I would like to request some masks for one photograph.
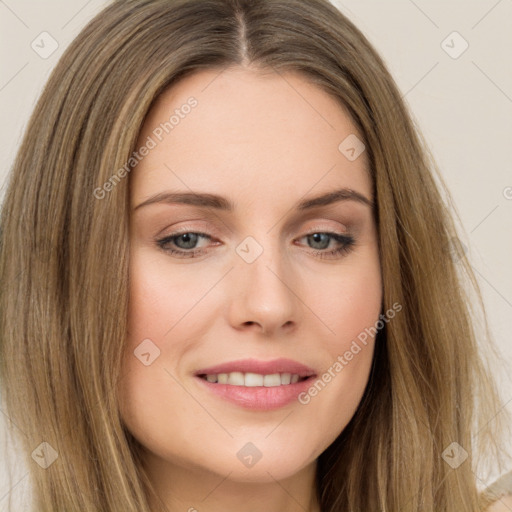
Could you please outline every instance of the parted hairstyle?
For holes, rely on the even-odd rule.
[[[154,491],[141,462],[141,447],[122,423],[116,393],[127,326],[129,241],[129,174],[116,178],[115,185],[99,199],[97,193],[131,159],[144,120],[157,97],[182,78],[200,70],[248,66],[275,73],[295,71],[345,105],[365,140],[374,194],[383,285],[383,311],[398,301],[403,310],[377,334],[372,370],[363,397],[350,423],[318,458],[316,484],[322,512],[475,512],[482,509],[474,468],[498,456],[500,401],[486,358],[495,351],[478,285],[465,253],[459,250],[457,218],[450,196],[396,84],[366,37],[328,0],[123,0],[113,2],[89,22],[65,51],[51,75],[31,117],[10,175],[0,217],[0,356],[3,403],[27,459],[37,512],[150,512],[148,498]],[[30,455],[44,440],[59,457],[44,471]],[[454,470],[441,455],[454,441],[468,453],[468,459]]]

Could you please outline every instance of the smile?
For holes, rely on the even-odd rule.
[[[314,369],[297,361],[284,358],[267,361],[248,359],[227,362],[208,367],[204,367],[196,371],[194,377],[201,390],[216,401],[229,402],[235,406],[256,411],[268,411],[278,409],[294,403],[298,403],[298,396],[312,385],[317,373]]]
[[[225,373],[202,375],[198,376],[212,383],[226,384],[234,386],[255,387],[275,387],[285,385],[294,384],[302,380],[304,380],[308,377],[301,377],[297,374],[285,373],[264,374],[252,373],[232,372],[230,373]]]

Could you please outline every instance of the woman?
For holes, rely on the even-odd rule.
[[[474,470],[481,459],[498,457],[500,418],[489,423],[501,404],[480,352],[468,296],[457,272],[462,269],[478,291],[469,263],[457,250],[456,229],[434,181],[431,165],[390,74],[362,34],[327,1],[271,0],[116,1],[96,17],[70,45],[52,75],[34,113],[14,167],[2,211],[1,270],[2,383],[10,416],[21,429],[35,488],[35,510],[125,511],[192,510],[313,511],[477,511],[488,505],[478,493]]]

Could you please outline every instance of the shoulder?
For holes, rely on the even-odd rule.
[[[484,508],[484,512],[512,512],[512,472],[508,472],[483,491],[482,496],[484,503],[489,504]]]
[[[510,512],[512,509],[512,493],[502,497],[493,503],[489,508],[485,509],[485,512]]]

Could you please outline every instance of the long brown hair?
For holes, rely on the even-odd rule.
[[[122,377],[121,356],[125,339],[128,293],[129,175],[117,180],[113,188],[104,186],[130,159],[146,115],[159,94],[196,70],[251,65],[277,74],[295,70],[346,106],[365,139],[376,200],[385,311],[398,301],[404,309],[378,333],[372,371],[365,394],[351,422],[318,460],[317,489],[322,512],[369,511],[477,512],[480,508],[474,469],[481,456],[497,457],[499,399],[482,353],[492,347],[488,329],[483,329],[488,343],[477,342],[477,319],[486,320],[477,284],[465,254],[454,250],[458,237],[452,214],[440,191],[445,187],[412,121],[398,89],[378,54],[355,26],[327,0],[127,0],[114,2],[94,18],[70,45],[52,73],[31,118],[13,167],[1,214],[0,281],[0,337],[1,376],[7,410],[23,446],[34,486],[35,511],[149,512],[148,497],[153,490],[141,464],[140,447],[125,428],[119,414],[116,388]],[[469,457],[455,469],[442,454],[451,446]],[[34,450],[47,465],[35,464]]]

